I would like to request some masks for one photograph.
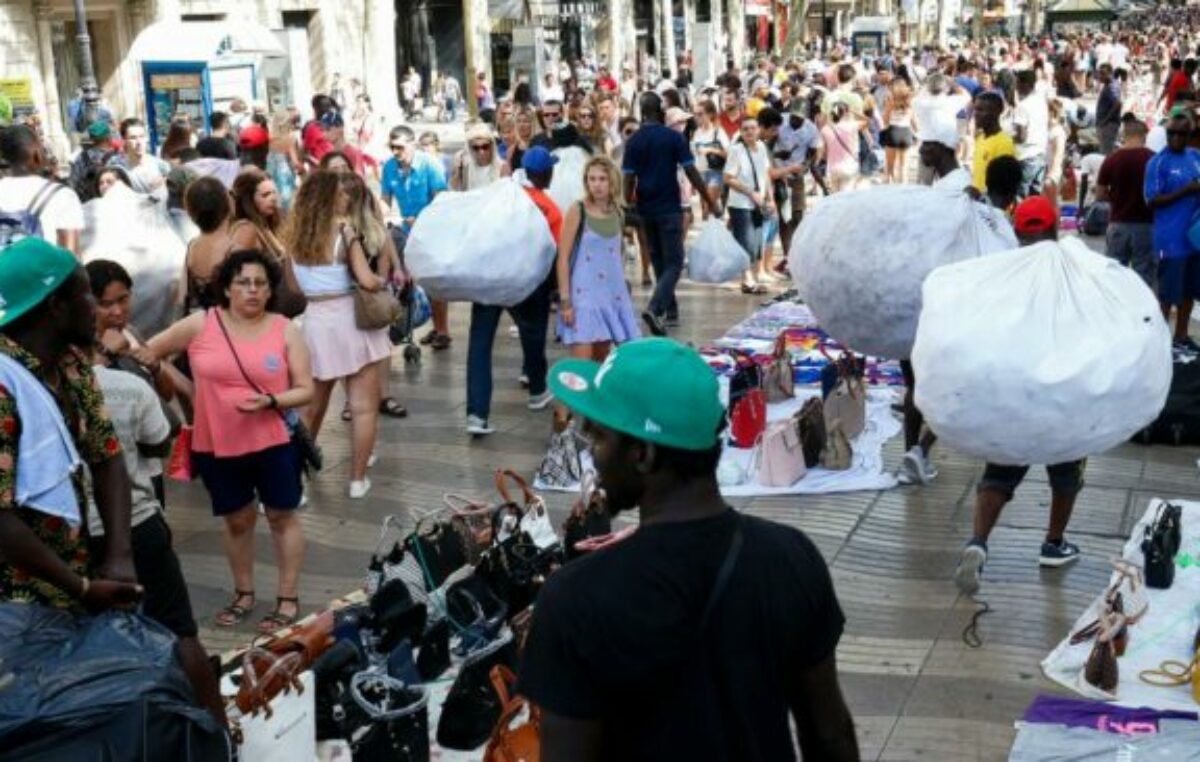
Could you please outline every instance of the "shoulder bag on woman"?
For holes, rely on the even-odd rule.
[[[357,234],[354,238],[347,240],[344,224],[339,231],[346,253],[346,265],[356,286],[353,295],[356,326],[361,330],[366,331],[378,330],[390,327],[402,314],[400,301],[388,285],[377,291],[371,291],[362,287],[354,274],[350,259],[353,245],[358,244],[365,254],[363,247],[363,235]]]
[[[258,227],[254,227],[261,251],[273,257],[282,270],[282,277],[275,295],[276,312],[290,318],[295,318],[307,309],[307,298],[299,285],[294,272],[291,259],[283,250],[282,245],[267,238]],[[242,225],[254,225],[250,220],[238,220],[230,229],[231,240]]]

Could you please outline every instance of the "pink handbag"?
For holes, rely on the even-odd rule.
[[[754,473],[759,484],[770,487],[790,487],[806,475],[807,469],[802,445],[797,428],[790,419],[770,424],[760,437],[755,449],[754,458]]]

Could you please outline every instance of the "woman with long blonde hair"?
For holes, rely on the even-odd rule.
[[[514,117],[515,125],[515,141],[509,145],[506,158],[508,162],[510,174],[521,168],[521,162],[524,153],[530,146],[534,138],[541,134],[542,130],[538,116],[535,110],[529,106],[520,106],[515,109]]]
[[[364,498],[372,485],[366,475],[377,434],[379,398],[378,370],[380,361],[390,356],[391,348],[386,329],[360,330],[355,321],[354,290],[378,291],[384,288],[391,271],[391,261],[381,256],[374,270],[368,259],[364,233],[351,224],[352,197],[342,186],[341,174],[320,170],[309,176],[299,189],[284,237],[293,259],[296,277],[308,300],[303,329],[311,359],[315,388],[312,404],[307,411],[306,422],[314,438],[319,434],[334,384],[345,378],[351,416],[352,453],[349,494],[352,499]]]
[[[556,265],[560,296],[558,319],[558,335],[573,357],[603,362],[612,346],[640,337],[640,331],[624,276],[623,213],[620,203],[621,175],[615,163],[605,155],[589,159],[583,169],[585,192],[584,199],[566,209]],[[561,420],[567,412],[560,407],[555,414]]]
[[[897,77],[890,85],[890,96],[885,107],[882,120],[884,129],[882,141],[885,151],[885,176],[888,183],[904,183],[906,179],[907,155],[910,148],[915,144],[916,120],[912,107],[913,93],[907,82]]]

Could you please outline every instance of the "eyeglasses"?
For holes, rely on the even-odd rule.
[[[233,286],[246,290],[262,290],[267,288],[271,285],[268,280],[264,279],[238,278],[232,281]]]
[[[582,112],[578,114],[580,119],[593,119],[595,114],[588,112],[586,113]]]
[[[490,151],[492,147],[491,143],[483,143],[479,144],[470,144],[470,150],[474,152],[481,152],[479,153]]]
[[[561,115],[561,111],[545,111],[544,116],[548,119],[553,119],[557,120]]]

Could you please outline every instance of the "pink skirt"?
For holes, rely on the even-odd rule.
[[[303,332],[310,352],[313,377],[320,381],[331,381],[354,375],[364,367],[389,357],[392,348],[386,329],[367,331],[360,330],[355,324],[353,296],[348,295],[343,297],[310,301],[303,316]]]

